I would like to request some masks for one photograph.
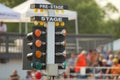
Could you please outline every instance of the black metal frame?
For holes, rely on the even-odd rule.
[[[0,33],[0,38],[3,37],[3,39],[2,43],[0,39],[0,49],[2,47],[1,44],[4,43],[5,50],[3,53],[1,49],[0,50],[0,59],[7,58],[11,59],[9,58],[16,58],[14,59],[21,58],[22,58],[22,53],[24,52],[22,48],[22,51],[18,52],[14,49],[14,52],[10,52],[9,49],[11,47],[10,44],[12,41],[13,43],[15,39],[19,39],[19,38],[23,39],[23,46],[20,47],[24,48],[28,46],[24,44],[24,39],[26,36],[26,34],[22,33],[24,34],[14,33],[9,32],[5,33]],[[94,34],[90,35],[92,34],[79,34],[81,35],[68,34],[66,38],[67,42],[67,44],[72,43],[74,43],[75,45],[76,38],[81,39],[88,39],[89,42],[89,39],[94,39],[92,40],[98,39],[102,39],[104,41],[105,39],[107,43],[108,41],[111,42],[113,41],[113,37],[114,36],[110,35],[105,34],[107,35],[103,34],[105,35]]]

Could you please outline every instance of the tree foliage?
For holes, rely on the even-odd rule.
[[[100,33],[99,30],[99,29],[101,26],[103,22],[103,18],[104,16],[103,12],[99,7],[94,0],[58,0],[60,1],[56,0],[48,0],[50,1],[57,4],[64,4],[68,5],[68,6],[70,9],[71,10],[77,11],[78,15],[78,19],[79,33]],[[74,27],[72,24],[72,26],[70,25],[68,26]]]
[[[12,8],[25,1],[27,0],[0,0],[0,3],[5,4],[7,6],[11,7]]]
[[[120,31],[119,33],[120,28],[119,27],[120,23],[120,19],[116,20],[111,20],[111,19],[107,21],[104,20],[105,12],[104,10],[106,9],[115,12],[119,11],[110,3],[107,4],[104,9],[103,9],[102,9],[96,4],[95,0],[47,0],[50,2],[56,4],[61,4],[68,5],[70,11],[71,10],[77,11],[78,15],[78,20],[79,32],[80,34],[85,33],[90,34],[88,33],[93,34],[112,34],[116,36],[116,37],[120,37],[119,35]],[[0,2],[10,7],[14,7],[19,4],[27,0],[0,0]],[[69,33],[74,33],[75,31],[75,26],[74,21],[69,21],[66,25]],[[10,32],[12,29],[11,27],[11,29]]]
[[[117,20],[110,20],[104,23],[104,25],[103,25],[101,30],[103,34],[107,34],[105,33],[113,35],[115,38],[120,38],[120,18]]]
[[[117,8],[110,3],[109,3],[102,9],[96,4],[95,0],[58,0],[60,1],[56,0],[48,0],[50,1],[57,4],[67,4],[69,6],[70,10],[72,10],[77,11],[78,15],[78,18],[79,22],[78,20],[79,29],[79,33],[88,33],[92,34],[90,33],[99,34],[110,34],[117,38],[119,38],[120,37],[119,33],[120,35],[120,18],[117,20],[112,20],[108,14],[109,20],[107,21],[105,21],[104,18],[106,14],[105,10],[110,11],[114,13],[114,12],[118,12]],[[71,25],[71,23],[69,23],[71,27],[70,26],[70,28],[73,27],[73,24],[72,26]],[[74,29],[71,29],[68,31],[72,30]]]

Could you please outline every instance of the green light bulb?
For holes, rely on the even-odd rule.
[[[35,65],[36,65],[36,69],[40,70],[42,68],[42,64],[40,62],[36,62]]]
[[[32,63],[30,65],[33,69],[34,64]]]
[[[67,63],[68,62],[64,61],[63,64],[64,69],[66,69]]]

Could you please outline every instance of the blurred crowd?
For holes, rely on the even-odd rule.
[[[101,44],[98,48],[98,49],[89,50],[89,51],[84,50],[79,53],[80,54],[75,55],[73,51],[71,54],[71,55],[70,59],[68,59],[66,60],[67,64],[67,66],[65,72],[65,78],[68,74],[72,73],[76,73],[80,76],[77,77],[82,78],[84,79],[88,77],[99,79],[109,79],[107,80],[112,79],[119,80],[120,78],[119,73],[120,75],[120,51],[114,52],[111,51],[113,50],[104,51],[104,46],[102,45]],[[83,71],[85,71],[85,74],[90,74],[88,75],[81,75],[82,70]],[[81,69],[86,69],[84,70]]]
[[[90,50],[89,51],[83,50],[78,54],[76,54],[73,52],[71,52],[70,57],[69,59],[68,57],[64,63],[65,67],[64,65],[65,70],[64,75],[63,77],[66,78],[73,78],[75,77],[85,80],[89,78],[93,80],[95,79],[96,80],[120,80],[120,51],[113,52],[112,50],[104,51],[104,47],[105,46],[101,45],[96,49]],[[37,73],[37,70],[29,70],[31,71],[27,71],[26,80],[37,80],[35,79],[36,77],[41,78],[42,76],[39,72],[39,70]],[[12,75],[10,75],[10,80],[19,80],[20,76],[18,75],[16,70],[14,70]],[[74,73],[78,75],[76,76],[72,75],[72,73],[74,74]]]
[[[23,80],[41,80],[42,76],[41,72],[38,70],[32,69],[34,70],[28,70],[26,74],[26,78]],[[20,78],[19,74],[18,74],[16,69],[12,71],[14,72],[9,76],[9,80],[20,80]]]

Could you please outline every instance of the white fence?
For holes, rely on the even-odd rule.
[[[63,73],[62,77],[64,77],[63,80],[120,80],[120,74],[115,74],[107,73],[109,74],[105,73],[97,72],[97,70],[101,70],[99,71],[104,70],[105,70],[105,69],[110,71],[110,70],[114,68],[111,67],[81,67],[80,73],[67,73],[65,76]],[[118,67],[117,67],[113,69],[118,69]],[[89,70],[89,72],[85,72],[88,70]],[[55,79],[58,80],[60,79]]]

